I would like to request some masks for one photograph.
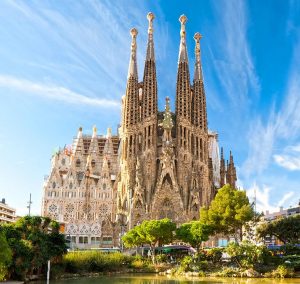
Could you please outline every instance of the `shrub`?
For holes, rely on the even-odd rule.
[[[167,262],[167,255],[163,254],[159,254],[158,256],[157,254],[155,258],[157,263],[163,263]]]
[[[222,258],[222,254],[224,250],[223,248],[213,248],[207,251],[207,259],[213,262],[214,263],[220,262],[221,258]]]
[[[293,277],[294,274],[293,269],[289,268],[284,265],[279,265],[276,269],[271,272],[272,277],[277,278],[284,278]]]
[[[91,272],[116,271],[122,266],[129,266],[132,260],[132,258],[124,255],[120,253],[116,253],[106,254],[101,252],[93,251],[85,251],[79,252],[70,252],[64,256],[63,260],[63,264],[64,264],[66,268],[66,272],[72,273]]]
[[[185,272],[189,271],[193,262],[193,258],[190,256],[185,256],[181,261],[180,266],[180,270],[184,272]]]
[[[230,267],[229,267],[222,269],[222,271],[220,271],[214,274],[214,276],[219,277],[235,277],[240,276],[240,272],[239,269]]]

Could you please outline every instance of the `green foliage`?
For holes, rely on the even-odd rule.
[[[160,255],[156,255],[155,259],[157,263],[166,263],[168,259],[167,260],[167,255],[165,254],[158,254]]]
[[[71,273],[96,272],[114,271],[118,271],[124,265],[129,267],[131,262],[135,258],[127,256],[120,253],[112,253],[108,254],[96,251],[76,251],[74,252],[70,252],[64,255],[62,264],[65,268],[66,272]]]
[[[282,259],[283,260],[285,265],[288,267],[292,268],[296,271],[300,271],[300,255],[285,255],[287,256],[283,256]]]
[[[176,228],[176,224],[166,218],[159,220],[151,220],[145,221],[140,225],[136,226],[125,234],[122,238],[123,244],[124,242],[125,247],[135,247],[139,246],[143,244],[147,244],[151,247],[152,251],[152,259],[154,264],[155,258],[155,252],[154,247],[163,245],[172,242],[174,236],[174,232]]]
[[[207,250],[206,256],[207,258],[207,260],[213,261],[211,262],[216,263],[220,262],[221,258],[222,258],[222,254],[224,250],[223,248],[214,248]]]
[[[176,231],[176,237],[181,240],[188,243],[192,246],[196,248],[199,253],[200,246],[203,241],[207,241],[212,233],[212,226],[203,223],[199,221],[193,221],[191,222],[182,224]]]
[[[292,216],[272,221],[268,223],[265,223],[258,227],[257,231],[258,237],[262,238],[268,235],[274,236],[276,237],[284,243],[295,244],[300,243],[300,215],[295,215],[297,216]]]
[[[256,264],[262,264],[266,262],[267,258],[270,254],[270,252],[263,246],[257,246],[247,241],[243,241],[243,242],[239,244],[235,243],[229,243],[228,247],[226,248],[226,252],[234,259],[240,268],[251,268]]]
[[[254,211],[250,204],[247,196],[245,191],[242,191],[231,188],[229,185],[226,185],[219,190],[214,199],[211,203],[208,209],[204,208],[200,210],[200,221],[205,224],[211,225],[213,228],[215,233],[222,233],[226,235],[233,234],[237,238],[241,233],[242,227],[244,224],[252,219],[254,215]]]
[[[0,233],[0,281],[6,280],[5,279],[6,277],[8,272],[7,267],[11,264],[12,260],[12,251],[9,245],[3,232],[1,230]]]
[[[61,256],[66,252],[66,246],[64,237],[65,236],[59,233],[59,224],[51,219],[38,216],[27,216],[18,220],[15,224],[5,225],[1,227],[3,232],[12,251],[12,263],[7,267],[10,274],[11,278],[22,280],[26,278],[26,275],[39,274],[43,272],[43,268],[45,268],[47,261],[50,260],[54,263],[60,260]]]
[[[181,260],[180,267],[180,271],[185,272],[189,271],[193,262],[193,258],[190,256],[186,256]]]
[[[279,265],[277,268],[270,273],[266,273],[265,275],[266,277],[281,278],[289,278],[294,276],[294,273],[292,268],[288,268],[287,266],[283,265]]]

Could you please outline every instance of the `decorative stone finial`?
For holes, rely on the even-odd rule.
[[[181,37],[185,37],[185,25],[187,21],[187,17],[185,15],[181,15],[179,19],[179,20],[181,24],[181,29],[180,33]]]
[[[149,22],[148,33],[149,34],[153,34],[153,21],[155,17],[153,13],[151,12],[150,12],[147,14],[147,18]]]
[[[194,34],[195,44],[195,59],[196,59],[195,63],[195,67],[194,80],[203,80],[202,70],[200,54],[200,40],[202,37],[202,35],[198,32]]]
[[[109,126],[107,129],[107,133],[106,138],[110,138],[112,135],[112,130]]]
[[[131,49],[132,51],[136,51],[136,37],[138,33],[137,29],[136,28],[132,28],[130,31],[130,33],[132,37]]]
[[[97,129],[95,125],[93,127],[93,133],[92,137],[95,138],[97,135]]]
[[[129,65],[128,74],[128,78],[131,76],[133,76],[137,78],[137,69],[136,56],[136,52],[137,48],[136,39],[138,32],[136,28],[132,28],[130,31],[131,37],[132,35],[131,49],[131,53]]]
[[[77,138],[81,138],[82,137],[82,133],[83,129],[82,127],[79,127],[78,131]]]
[[[202,37],[202,35],[198,32],[196,32],[194,36],[194,38],[196,42],[199,42]]]

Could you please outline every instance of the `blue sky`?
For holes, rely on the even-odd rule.
[[[146,14],[151,10],[155,15],[154,34],[159,96],[159,108],[163,109],[164,97],[169,95],[174,107],[180,24],[177,20],[182,13],[187,16],[187,40],[191,75],[193,74],[194,54],[193,34],[197,31],[204,35],[201,41],[202,60],[207,100],[209,128],[218,132],[220,144],[226,152],[233,151],[238,171],[239,185],[246,189],[251,200],[256,189],[259,210],[275,210],[280,206],[297,205],[300,194],[300,2],[283,0],[247,1],[226,0],[204,1],[181,1],[177,0],[147,1],[118,0],[112,1],[0,1],[0,95],[1,101],[0,124],[0,197],[6,198],[8,204],[16,208],[18,214],[25,214],[30,191],[33,198],[33,213],[40,214],[43,177],[49,173],[51,154],[56,147],[70,144],[80,125],[86,133],[91,133],[92,126],[97,125],[99,133],[105,133],[107,127],[112,127],[115,134],[120,120],[120,100],[125,91],[131,39],[129,29],[135,26],[138,30],[138,68],[140,81],[142,80],[147,34],[147,24]]]

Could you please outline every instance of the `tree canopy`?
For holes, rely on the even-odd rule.
[[[291,216],[284,218],[272,221],[268,223],[264,223],[259,226],[257,230],[257,233],[260,238],[262,238],[268,235],[274,236],[280,240],[285,244],[289,243],[292,244],[299,244],[300,242],[300,215],[295,215],[297,216]]]
[[[12,258],[12,252],[9,246],[5,236],[3,232],[0,231],[0,281],[6,280],[5,279],[5,277],[7,273],[7,267],[11,264]]]
[[[226,185],[220,189],[219,189],[214,199],[211,203],[208,209],[206,208],[201,209],[200,214],[200,221],[213,227],[215,233],[222,233],[226,235],[233,235],[236,239],[240,238],[242,230],[242,226],[247,222],[251,220],[254,216],[254,211],[250,203],[245,191],[237,190],[230,187],[230,185]]]
[[[193,221],[191,222],[182,224],[176,231],[176,237],[181,240],[188,243],[199,251],[201,244],[203,241],[207,241],[212,233],[212,228],[210,225],[204,224],[199,221]]]
[[[172,242],[174,236],[174,232],[176,228],[176,224],[169,219],[165,218],[160,220],[145,220],[139,225],[128,231],[122,238],[123,244],[124,242],[125,247],[135,247],[140,246],[143,244],[148,244],[152,251],[153,257],[155,253],[154,247],[163,245]]]
[[[2,225],[0,228],[6,238],[8,244],[12,251],[12,262],[8,269],[12,277],[16,279],[24,279],[26,275],[29,275],[35,273],[39,274],[48,260],[56,263],[66,251],[66,245],[64,235],[59,233],[59,224],[56,222],[48,218],[36,216],[27,216],[20,219],[14,224]]]

